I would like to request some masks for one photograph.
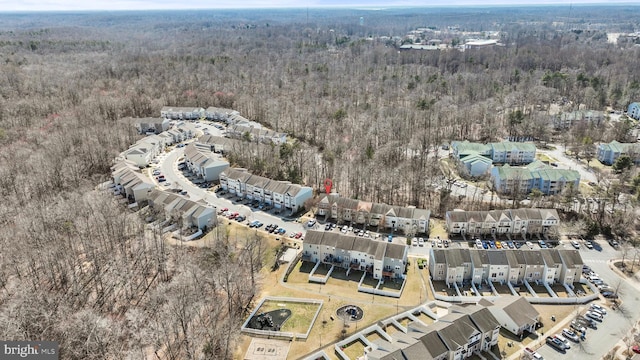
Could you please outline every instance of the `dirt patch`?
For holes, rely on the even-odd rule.
[[[557,296],[561,298],[565,298],[569,297],[569,296],[564,286],[559,284],[555,284],[552,286],[552,290],[555,292]]]
[[[545,287],[541,285],[531,285],[532,289],[535,291],[538,296],[539,297],[543,298],[547,298],[551,297],[551,296]]]
[[[457,296],[457,294],[455,290],[456,289],[452,287],[450,288],[449,289],[444,281],[433,281],[433,288],[435,292],[443,295],[450,296]]]

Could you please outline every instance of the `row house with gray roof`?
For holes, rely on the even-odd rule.
[[[560,221],[556,209],[537,209],[528,208],[524,209],[514,209],[483,211],[470,211],[458,210],[448,211],[445,215],[447,230],[450,235],[476,236],[493,235],[497,236],[503,234],[507,236],[517,235],[525,238],[529,235],[534,235],[544,234],[550,230],[557,227]]]
[[[475,353],[488,351],[498,343],[499,332],[501,325],[488,309],[480,305],[454,306],[449,307],[449,313],[428,326],[418,322],[410,322],[407,326],[407,332],[396,332],[390,335],[391,341],[385,338],[374,341],[372,349],[366,356],[368,360],[417,360],[430,359],[443,360],[447,359],[460,360],[472,357]]]
[[[403,278],[407,263],[408,247],[404,245],[385,242],[353,235],[345,235],[340,233],[309,230],[306,234],[303,243],[302,260],[314,263],[321,262],[330,265],[370,273],[374,279],[389,278]]]
[[[113,182],[122,195],[132,202],[142,202],[148,200],[148,192],[156,187],[155,183],[148,177],[141,173],[137,164],[127,160],[119,160],[111,169]]]
[[[273,180],[257,175],[249,173],[246,169],[238,168],[227,168],[220,173],[220,185],[222,189],[239,197],[258,201],[272,206],[283,211],[286,210],[296,213],[303,209],[305,201],[311,198],[313,194],[310,187],[289,183],[291,182]]]
[[[197,120],[205,116],[205,110],[200,107],[179,107],[165,106],[161,108],[161,117],[172,120]]]
[[[185,163],[188,169],[204,181],[215,181],[219,180],[221,172],[228,168],[229,164],[227,161],[223,160],[216,154],[212,152],[208,146],[203,146],[195,143],[191,143],[185,147],[184,153]]]
[[[429,257],[429,268],[432,281],[444,281],[449,287],[454,283],[461,285],[467,283],[481,284],[488,281],[501,284],[510,283],[518,286],[524,282],[553,284],[557,283],[571,285],[580,280],[583,262],[579,252],[573,249],[514,250],[510,249],[496,250],[453,248],[445,249],[432,248]]]
[[[153,190],[148,194],[149,206],[157,211],[163,212],[167,219],[173,219],[179,223],[182,228],[196,227],[200,229],[213,228],[217,225],[216,209],[201,201],[194,201],[174,193],[160,190]]]
[[[425,209],[420,209],[413,207],[401,207],[346,198],[335,194],[326,195],[322,194],[317,204],[316,216],[323,216],[327,219],[337,223],[343,223],[389,229],[393,231],[400,231],[406,234],[427,234],[429,230],[429,223],[430,211]]]
[[[260,127],[243,124],[235,124],[227,127],[227,136],[232,137],[230,138],[244,139],[248,137],[251,141],[259,142],[268,144],[272,143],[277,145],[281,145],[287,142],[287,134],[278,132]]]
[[[122,157],[136,164],[138,167],[143,168],[147,167],[152,160],[164,150],[166,144],[164,138],[158,135],[149,135],[139,140],[127,150],[121,153],[121,157]]]

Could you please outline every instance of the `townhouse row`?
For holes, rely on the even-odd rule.
[[[579,282],[582,273],[583,261],[578,250],[571,249],[511,250],[513,249],[493,250],[454,248],[448,249],[431,249],[430,254],[429,268],[432,281],[444,281],[449,287],[454,283],[460,285],[468,283],[480,284],[490,282],[494,283],[518,285],[522,284],[526,281],[538,284],[565,284],[571,286],[574,282]]]
[[[287,134],[259,127],[243,124],[236,124],[227,126],[227,135],[231,138],[242,139],[269,144],[270,143],[277,145],[281,145],[287,142]]]
[[[229,163],[221,158],[220,156],[212,152],[209,146],[196,143],[191,143],[184,148],[185,165],[189,170],[201,179],[205,181],[215,181],[219,180],[221,174],[225,169],[229,168]]]
[[[181,142],[193,137],[193,132],[185,127],[179,125],[159,133],[151,134],[141,139],[119,155],[121,157],[131,161],[141,168],[147,167],[155,157],[164,151],[165,147]],[[145,125],[144,119],[133,119],[134,124],[146,128],[149,124]]]
[[[532,190],[536,189],[545,195],[552,195],[559,194],[566,188],[570,187],[577,191],[578,190],[581,177],[579,172],[575,170],[561,169],[550,166],[538,160],[537,160],[523,167],[513,167],[507,164],[500,167],[494,167],[491,171],[491,177],[495,188],[498,193],[519,196],[530,194]]]
[[[521,209],[514,209],[483,211],[473,211],[455,210],[446,212],[445,217],[447,230],[450,235],[470,235],[472,236],[499,235],[503,234],[508,236],[519,235],[524,238],[530,235],[538,235],[545,234],[551,230],[556,229],[560,222],[558,214],[555,209],[545,209],[523,208]]]
[[[402,207],[351,199],[342,197],[336,194],[323,194],[318,202],[316,216],[323,216],[337,223],[347,223],[389,229],[394,231],[400,231],[406,234],[427,234],[429,230],[429,225],[430,211],[425,209],[420,209],[413,207]]]
[[[447,315],[438,318],[434,323],[427,325],[415,321],[407,324],[405,332],[398,331],[393,333],[390,340],[384,337],[374,342],[373,349],[365,357],[370,360],[395,360],[399,359],[414,360],[432,359],[439,360],[459,360],[469,358],[477,353],[490,351],[498,342],[498,337],[501,326],[500,322],[492,314],[488,308],[478,305],[459,306],[455,305],[450,307]]]
[[[249,173],[246,169],[238,168],[227,168],[220,173],[220,186],[224,190],[239,197],[258,201],[274,207],[282,211],[286,210],[294,214],[303,209],[306,201],[312,198],[313,192],[310,187],[293,184],[289,182],[273,180],[260,176]]]
[[[554,129],[559,130],[567,129],[578,124],[585,124],[599,126],[603,123],[605,119],[604,112],[592,110],[578,110],[570,112],[565,112],[551,116],[551,122]]]
[[[177,194],[165,191],[154,189],[148,193],[149,207],[157,211],[163,212],[166,219],[171,219],[183,229],[194,227],[203,230],[211,229],[217,225],[216,208],[209,205],[203,201],[193,201]]]
[[[148,195],[150,191],[156,187],[155,183],[147,176],[141,173],[139,166],[135,163],[128,160],[122,159],[118,161],[111,167],[113,184],[115,184],[116,188],[115,190],[132,203],[141,202],[148,200]]]
[[[361,271],[371,274],[374,279],[391,278],[400,278],[404,279],[407,262],[408,246],[351,235],[346,235],[339,233],[308,230],[303,241],[302,260],[314,263],[322,263],[347,269]]]

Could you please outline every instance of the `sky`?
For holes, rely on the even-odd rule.
[[[131,10],[194,9],[239,8],[324,7],[348,6],[369,7],[409,6],[438,6],[501,5],[521,5],[530,4],[535,5],[558,4],[574,5],[587,4],[638,4],[638,1],[620,0],[487,0],[353,0],[219,0],[17,0],[0,0],[0,12],[11,11],[48,11],[89,10]]]

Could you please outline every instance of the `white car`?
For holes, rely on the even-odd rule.
[[[571,240],[571,244],[574,248],[579,249],[580,247],[580,243],[579,245],[578,241],[573,240],[572,242]]]
[[[412,240],[412,246],[417,246],[418,244],[418,239],[414,237]]]
[[[419,246],[422,247],[424,246],[424,240],[423,238],[419,238],[418,241]]]
[[[566,338],[561,335],[554,335],[554,339],[555,338],[561,341],[564,345],[565,349],[570,349],[571,347],[571,346],[570,342]]]
[[[567,339],[569,339],[575,342],[579,342],[579,337],[577,333],[574,331],[566,328],[562,330],[562,336]]]
[[[585,317],[593,319],[597,321],[602,321],[603,319],[602,315],[598,313],[590,311],[588,311],[585,313]]]
[[[528,240],[525,244],[531,249],[533,249],[534,246],[533,243],[532,243],[529,241]]]
[[[597,304],[591,304],[591,309],[596,310],[602,314],[606,315],[607,313],[606,309],[602,306]]]

